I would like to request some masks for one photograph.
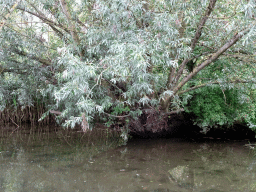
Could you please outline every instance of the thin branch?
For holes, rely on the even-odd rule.
[[[108,116],[112,117],[119,118],[129,117],[130,115],[131,114],[120,116],[113,115],[105,112],[102,112]],[[62,114],[62,112],[53,110],[48,111],[53,114],[60,115]]]
[[[233,17],[237,14],[237,8],[241,1],[241,0],[237,3],[233,3],[235,4],[233,12],[230,16],[226,17],[225,16],[223,17],[210,17],[208,18],[215,19],[220,19],[224,20],[225,19],[229,19]]]
[[[110,81],[102,77],[101,79],[105,81],[110,85],[108,86],[113,86],[119,90],[123,92],[124,91],[120,88],[115,84],[114,84]]]
[[[62,114],[62,112],[53,110],[48,111],[53,114],[60,115]]]
[[[217,0],[210,0],[208,7],[204,15],[201,19],[201,21],[200,21],[196,32],[191,44],[191,52],[193,52],[195,47],[198,42],[198,41],[201,36],[202,31],[204,26],[206,22],[213,10]],[[181,76],[184,69],[187,64],[191,59],[184,59],[180,66],[178,71],[176,75],[175,82],[176,82],[175,84],[176,86]],[[173,77],[172,82],[167,82],[170,84],[174,84],[174,79]],[[171,73],[170,74],[171,76]]]
[[[9,11],[9,13],[5,16],[4,20],[0,23],[0,30],[1,30],[7,20],[10,16],[11,14],[16,8],[20,2],[21,1],[23,0],[17,0]]]
[[[73,39],[75,43],[78,50],[77,50],[81,58],[85,55],[84,51],[79,50],[80,41],[79,37],[75,28],[75,26],[72,20],[70,12],[68,8],[67,3],[65,0],[59,0],[62,10],[68,21],[70,27],[70,31]]]
[[[255,58],[256,56],[256,55],[244,55],[232,54],[224,53],[222,54],[228,57],[239,58]]]
[[[235,53],[247,55],[251,55],[254,53],[250,52],[249,52],[245,50],[240,50],[236,51],[234,50],[229,51],[232,53]]]
[[[184,111],[184,109],[182,107],[181,109],[177,109],[177,110],[165,113],[167,115],[176,114]]]
[[[209,4],[204,16],[202,17],[196,32],[195,35],[194,39],[192,41],[191,47],[192,53],[198,41],[201,36],[202,30],[206,22],[213,10],[217,0],[210,0]]]
[[[33,56],[32,54],[30,57],[30,54],[24,51],[21,51],[16,48],[11,49],[14,50],[12,51],[19,55],[27,57],[31,59],[39,62],[47,66],[51,66],[51,60],[44,59],[41,57]]]
[[[24,11],[28,13],[37,17],[43,21],[44,21],[44,23],[49,25],[51,24],[55,26],[59,27],[64,30],[68,33],[70,33],[69,29],[66,27],[47,18],[43,16],[28,10],[21,7],[17,7],[17,9]]]
[[[15,69],[7,69],[3,68],[0,64],[0,74],[3,73],[10,73],[21,74],[25,75],[23,74],[28,74],[27,72],[23,72],[20,70],[26,70],[24,69],[17,69],[19,68]]]
[[[131,114],[120,116],[113,115],[105,112],[103,113],[111,117],[120,118],[129,117],[130,115]]]
[[[195,90],[199,88],[205,87],[205,86],[214,84],[218,84],[233,83],[256,83],[256,82],[251,81],[247,81],[238,79],[230,81],[220,83],[219,81],[210,82],[195,86],[190,88],[183,91],[179,91],[177,94],[179,95]]]
[[[41,47],[42,46],[48,49],[50,49],[56,51],[56,49],[54,49],[46,45],[36,37],[34,37],[32,38],[22,33],[11,27],[10,26],[9,24],[6,24],[6,26],[20,35],[27,38],[32,41],[36,43],[39,43]]]
[[[81,26],[84,27],[87,27],[86,24],[84,24],[78,17],[75,19],[71,19],[76,22]]]
[[[56,33],[60,38],[61,39],[66,38],[63,33],[54,26],[53,24],[49,23],[48,24],[52,29],[52,30],[56,32]],[[29,3],[37,12],[40,16],[45,18],[47,17],[43,14],[44,13],[39,10],[37,8],[34,4],[30,3]],[[64,40],[67,41],[66,39]]]

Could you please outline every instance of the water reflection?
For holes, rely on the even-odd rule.
[[[256,160],[253,156],[253,151],[245,147],[246,141],[240,141],[218,142],[209,140],[204,142],[192,142],[180,139],[136,140],[130,142],[125,146],[118,147],[104,152],[99,152],[95,153],[95,149],[99,151],[99,145],[89,148],[83,145],[75,144],[71,142],[67,143],[60,143],[50,135],[47,136],[48,139],[29,142],[19,134],[20,141],[16,138],[12,136],[12,141],[1,142],[0,153],[0,191],[17,191],[21,192],[36,191],[59,191],[63,192],[78,191],[108,191],[143,192],[147,191],[162,192],[180,192],[197,191],[201,192],[234,191],[256,191],[256,180],[255,176],[256,170]]]

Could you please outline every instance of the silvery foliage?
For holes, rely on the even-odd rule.
[[[161,98],[149,98],[149,96],[165,88],[167,74],[170,67],[177,67],[178,58],[175,58],[176,50],[182,58],[189,52],[188,48],[183,46],[183,43],[190,40],[184,39],[178,39],[177,20],[177,12],[169,13],[163,7],[167,5],[162,5],[154,4],[160,13],[147,10],[146,6],[147,2],[141,1],[101,1],[99,0],[94,2],[94,7],[91,17],[97,22],[87,29],[84,39],[87,46],[87,52],[88,56],[84,62],[69,51],[68,47],[64,48],[58,62],[59,65],[65,65],[66,69],[60,76],[60,79],[64,81],[64,85],[61,89],[57,89],[54,94],[57,102],[57,106],[66,105],[63,116],[79,116],[81,112],[85,112],[89,122],[95,114],[104,112],[115,106],[128,106],[133,110],[141,110],[134,107],[136,103],[142,106],[158,106]],[[109,85],[115,87],[117,82],[125,82],[127,88],[125,91],[117,89],[122,97],[114,99],[109,92]],[[160,68],[159,72],[155,72],[149,71],[151,66],[156,66]],[[74,119],[72,120],[81,121],[81,119]],[[169,94],[169,90],[163,94]]]
[[[128,0],[102,0],[88,1],[69,1],[70,9],[75,21],[78,16],[85,26],[81,27],[75,22],[81,43],[78,47],[75,42],[65,41],[65,37],[72,40],[71,33],[65,33],[64,28],[59,28],[64,35],[62,40],[52,32],[47,43],[41,43],[40,35],[45,33],[49,30],[47,22],[14,30],[10,26],[15,26],[15,18],[27,20],[32,16],[19,10],[14,17],[10,17],[8,21],[10,25],[2,29],[0,36],[0,66],[13,71],[13,73],[5,73],[0,75],[0,109],[5,109],[6,101],[16,99],[20,105],[33,105],[33,98],[54,98],[54,102],[49,102],[49,108],[62,111],[62,117],[67,119],[66,124],[73,126],[77,123],[82,123],[81,114],[85,113],[88,122],[92,121],[95,116],[107,117],[105,113],[111,113],[114,107],[129,106],[131,115],[135,116],[141,114],[142,107],[157,107],[162,99],[166,96],[171,96],[173,92],[166,87],[169,72],[171,68],[178,68],[179,62],[186,58],[196,56],[201,53],[191,53],[190,45],[200,20],[208,5],[208,0],[181,1],[177,0],[136,1]],[[216,50],[222,46],[236,32],[251,24],[255,13],[255,1],[241,0],[235,5],[230,1],[228,7],[226,1],[219,0],[212,15],[207,21],[198,43]],[[236,78],[241,78],[255,80],[248,66],[243,68],[244,62],[235,62],[225,65],[222,74],[208,70],[201,71],[198,75],[212,82],[217,80],[224,89],[231,89],[238,85],[232,83],[225,83]],[[250,52],[255,49],[255,27],[252,26],[250,31],[242,40],[229,50],[229,55],[241,51]],[[20,7],[33,12],[38,12],[29,5],[33,4],[44,14],[52,18],[50,8],[56,2],[45,0],[22,1]],[[187,92],[183,97],[175,96],[172,102],[174,108],[177,109],[183,106],[191,96]],[[0,0],[0,11],[7,14],[15,0]],[[64,14],[60,10],[53,21],[64,26],[68,26],[68,22]],[[51,66],[44,67],[35,58],[50,58]],[[29,52],[28,57],[14,55],[14,48]],[[181,17],[185,21],[186,29],[183,36],[180,35]],[[80,49],[85,49],[85,56],[81,59],[78,53]],[[58,85],[52,82],[46,83],[53,77],[58,80]],[[192,79],[197,85],[205,82],[201,80]],[[208,58],[203,56],[197,60],[202,61]],[[125,84],[125,88],[120,87],[121,83]],[[246,98],[241,97],[241,103]],[[187,75],[185,70],[182,77]],[[228,17],[236,13],[235,17]],[[186,84],[183,88],[190,88]],[[243,89],[242,84],[239,88]]]
[[[108,1],[96,0],[93,5],[93,9],[87,20],[96,21],[87,28],[83,40],[86,45],[88,56],[85,61],[81,61],[75,56],[67,50],[59,59],[59,64],[65,65],[66,69],[60,77],[66,82],[62,88],[55,91],[55,97],[57,101],[57,107],[64,104],[66,109],[63,114],[69,116],[79,116],[80,112],[85,112],[89,122],[95,114],[103,114],[114,106],[121,106],[127,105],[133,110],[141,110],[133,107],[137,104],[140,106],[157,106],[161,100],[167,95],[172,95],[172,91],[166,89],[167,76],[171,68],[178,68],[178,60],[191,56],[191,50],[189,45],[193,38],[196,27],[201,16],[210,1],[203,0],[190,2],[182,1],[156,1],[150,5],[145,1],[114,0]],[[242,27],[247,26],[250,21],[244,19],[252,16],[255,4],[251,1],[243,5],[239,5],[238,9],[237,20],[226,22],[220,19],[209,18],[206,28],[202,33],[201,41],[207,46],[215,45],[217,47],[222,46],[225,41],[225,37]],[[226,68],[225,75],[215,74],[214,80],[220,81],[219,85],[231,88],[235,85],[228,83],[231,68]],[[114,93],[110,94],[109,85],[115,86],[117,82],[126,82],[127,90],[120,90],[121,97],[117,99],[113,99]],[[179,17],[182,11],[188,30],[182,38],[179,33],[179,29],[181,25]],[[246,45],[251,46],[250,40],[255,36],[255,31],[253,27],[249,34],[243,37],[242,46]],[[182,102],[178,96],[175,96],[172,104],[175,109],[182,107]],[[149,98],[154,92],[161,93],[159,97]],[[219,9],[226,9],[226,5],[221,2],[218,6]],[[149,71],[153,65],[155,72]],[[185,95],[185,104],[189,95]],[[212,17],[219,17],[218,12]],[[82,121],[78,117],[77,121]],[[232,14],[232,9],[229,10]]]
[[[185,58],[191,55],[191,50],[189,46],[202,12],[206,9],[209,1],[196,1],[192,3],[173,1],[157,1],[153,3],[154,11],[149,8],[146,1],[113,0],[109,1],[96,0],[93,5],[93,9],[90,16],[87,16],[87,20],[95,22],[89,23],[82,40],[86,47],[87,56],[85,60],[81,61],[79,57],[75,55],[72,47],[62,47],[62,53],[58,60],[58,65],[65,66],[65,70],[59,75],[59,80],[63,82],[63,86],[54,90],[54,94],[56,101],[56,108],[62,107],[64,110],[61,116],[70,119],[65,123],[72,126],[82,121],[80,114],[85,113],[89,123],[97,113],[103,116],[115,106],[129,106],[131,110],[130,114],[137,115],[141,113],[141,108],[134,107],[137,103],[140,106],[157,106],[161,100],[166,95],[172,95],[172,91],[166,89],[167,76],[170,69],[178,67],[178,60]],[[203,31],[201,41],[210,47],[214,44],[219,48],[223,43],[223,37],[231,33],[236,30],[238,24],[246,26],[247,22],[240,23],[239,19],[227,23],[224,30],[219,30],[221,24],[222,26],[224,21],[211,19],[207,27],[211,31]],[[184,18],[188,28],[191,28],[184,37],[179,37],[179,28],[181,24],[179,21],[179,12],[183,10]],[[232,87],[232,84],[226,84],[221,82],[227,82],[230,68],[225,71],[226,76],[219,77],[219,73],[215,78],[220,80],[220,85]],[[250,1],[247,6],[241,6],[240,11],[245,13],[245,16],[251,17]],[[182,103],[179,97],[175,96],[172,104],[174,108],[180,108]],[[243,40],[243,46],[248,43],[254,34],[254,30],[252,30]],[[127,89],[124,91],[116,86],[118,82],[125,82]],[[115,98],[115,93],[110,91],[110,86],[113,86],[115,90],[119,92],[119,98]],[[156,98],[148,98],[155,92],[161,92],[160,96]],[[155,72],[149,70],[153,65]],[[217,28],[219,35],[215,36]]]

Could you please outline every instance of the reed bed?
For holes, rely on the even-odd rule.
[[[33,107],[28,106],[24,108],[20,107],[11,107],[7,108],[2,111],[0,111],[0,120],[1,124],[7,124],[11,123],[17,126],[19,126],[24,123],[29,123],[34,126],[35,125],[48,125],[54,121],[54,117],[51,115],[50,115],[46,117],[41,121],[38,121],[46,111],[43,105],[41,104],[39,104]]]
[[[74,147],[78,145],[86,147],[91,146],[99,146],[118,145],[122,143],[122,140],[120,136],[120,132],[114,130],[110,128],[105,127],[101,125],[96,126],[95,128],[86,132],[81,132],[81,128],[77,127],[74,129],[67,128],[65,129],[62,127],[45,125],[47,126],[34,126],[30,124],[24,124],[18,127],[12,124],[7,125],[0,127],[0,144],[5,144],[2,142],[11,142],[14,140],[18,142],[22,143],[22,145],[29,145],[34,142],[46,142],[57,141],[61,144],[67,145],[71,147]]]

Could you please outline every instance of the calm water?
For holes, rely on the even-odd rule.
[[[62,135],[63,137],[55,133],[20,133],[16,132],[1,136],[0,151],[0,191],[34,192],[38,191],[49,192],[55,191],[66,192],[90,191],[95,192],[100,191],[149,192],[183,192],[194,191],[198,192],[243,191],[256,191],[256,158],[254,158],[254,151],[244,146],[249,141],[216,141],[210,140],[202,142],[188,141],[181,139],[133,140],[135,141],[128,142],[126,146],[122,146],[106,151],[107,147],[98,146],[94,143],[91,148],[82,144],[81,137],[73,137]]]

